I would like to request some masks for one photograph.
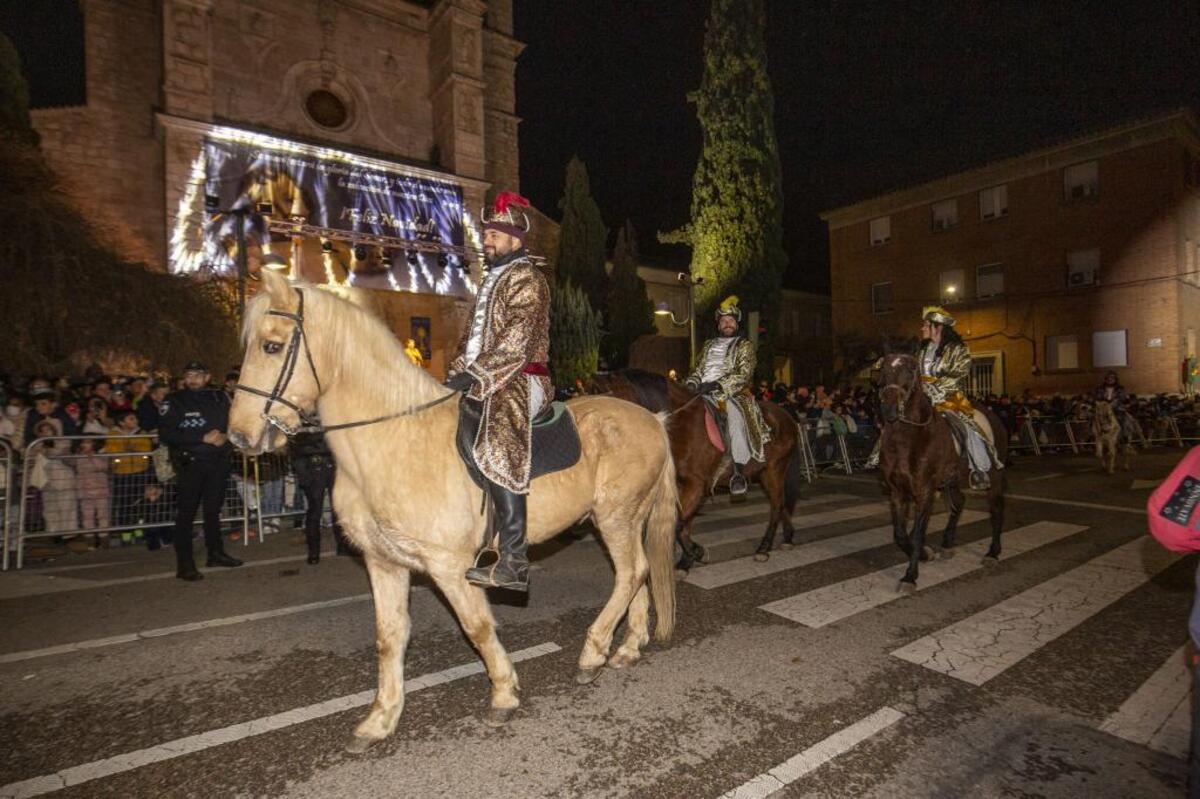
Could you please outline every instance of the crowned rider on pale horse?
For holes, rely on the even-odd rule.
[[[459,344],[459,353],[450,364],[446,386],[466,393],[463,402],[481,404],[481,423],[473,449],[476,464],[488,483],[487,494],[493,509],[493,529],[486,540],[498,549],[494,554],[487,543],[466,577],[472,584],[528,591],[528,560],[526,530],[526,504],[531,472],[531,422],[553,398],[548,366],[550,292],[548,282],[524,249],[524,239],[530,228],[529,218],[519,208],[529,206],[528,201],[512,192],[500,192],[491,212],[482,211],[486,272]]]
[[[1004,465],[996,455],[993,442],[984,434],[975,410],[963,390],[970,371],[972,360],[970,350],[954,328],[956,320],[943,307],[929,306],[923,309],[921,329],[922,344],[917,357],[924,392],[934,406],[958,432],[960,440],[965,439],[965,447],[970,467],[969,486],[973,489],[982,490],[990,487],[989,468],[1002,469]],[[879,459],[879,441],[867,462],[868,469],[877,467]]]
[[[742,468],[751,460],[764,461],[764,447],[770,440],[770,432],[751,390],[756,364],[755,344],[737,333],[742,314],[736,296],[730,296],[715,311],[719,336],[704,343],[693,370],[685,380],[685,385],[702,396],[726,416],[727,435],[733,466],[729,487],[732,496],[744,495],[748,489]]]

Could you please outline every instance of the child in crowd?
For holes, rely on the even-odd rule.
[[[110,500],[109,471],[110,459],[96,452],[98,445],[102,445],[103,440],[85,438],[76,442],[76,453],[75,466],[81,513],[81,529],[102,529],[110,526],[109,504]]]
[[[171,544],[173,532],[171,526],[153,527],[146,526],[172,522],[175,513],[173,492],[169,493],[162,484],[152,482],[145,485],[142,497],[134,503],[131,511],[139,528],[135,533],[140,533],[144,536],[148,549],[152,551],[160,549],[164,543]]]
[[[35,486],[41,489],[45,527],[46,532],[66,532],[78,529],[76,474],[71,461],[69,442],[58,438],[62,433],[62,422],[55,418],[49,418],[38,422],[34,428],[34,434],[39,439],[49,439],[36,448],[34,457],[39,461],[34,465],[35,474],[40,471],[34,480]]]

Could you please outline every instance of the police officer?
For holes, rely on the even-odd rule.
[[[230,471],[232,448],[226,437],[230,400],[224,391],[208,389],[209,372],[201,362],[193,361],[184,366],[184,389],[169,394],[160,407],[159,433],[162,441],[169,446],[178,479],[178,512],[174,529],[174,544],[177,561],[177,578],[189,581],[201,580],[203,575],[197,570],[193,554],[192,531],[197,507],[202,505],[205,541],[208,553],[206,566],[237,567],[243,562],[228,555],[223,548],[219,519],[225,484]]]
[[[321,536],[321,520],[326,496],[331,493],[335,477],[335,464],[323,432],[305,432],[295,435],[289,442],[288,447],[297,484],[303,493],[306,501],[305,532],[308,551],[307,563],[314,566],[320,562]],[[338,522],[335,509],[331,509],[337,555],[351,554],[352,550]]]

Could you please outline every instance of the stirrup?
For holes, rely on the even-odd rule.
[[[969,475],[969,487],[973,490],[985,490],[991,487],[991,482],[987,472],[972,470]]]
[[[484,550],[477,558],[477,565],[467,570],[465,577],[469,583],[483,587],[503,588],[510,590],[524,592],[528,592],[528,563],[522,568],[518,566],[514,568],[510,562],[505,574],[498,576],[499,567],[505,562],[502,556],[492,550]],[[485,553],[495,555],[497,559],[486,566],[478,565]]]
[[[748,490],[748,484],[746,478],[741,474],[734,474],[731,478],[729,484],[729,489],[732,496],[740,496],[746,494]]]

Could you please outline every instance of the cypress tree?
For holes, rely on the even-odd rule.
[[[766,65],[764,0],[711,0],[704,44],[704,69],[700,89],[689,94],[689,101],[695,104],[703,136],[703,146],[693,180],[691,222],[675,232],[659,235],[663,242],[688,244],[692,249],[691,274],[706,281],[696,291],[698,321],[709,325],[715,304],[732,293],[741,297],[743,312],[759,311],[768,334],[760,337],[759,376],[769,376],[773,370],[770,334],[777,312],[778,298],[787,260],[782,244],[782,200],[781,173],[773,116],[773,98]]]
[[[607,279],[605,268],[607,236],[608,232],[603,223],[599,208],[590,193],[590,184],[586,165],[574,156],[567,165],[564,194],[559,204],[562,215],[556,271],[560,279],[571,282],[581,290],[595,309],[604,308],[607,292]]]
[[[573,385],[576,379],[589,380],[597,371],[600,335],[600,327],[598,315],[581,290],[569,281],[560,279],[552,290],[550,314],[550,370],[555,386],[566,387]]]
[[[610,369],[619,369],[628,365],[630,350],[635,340],[642,335],[654,332],[653,315],[654,307],[646,292],[645,282],[637,275],[638,255],[636,232],[630,220],[626,220],[625,225],[619,229],[612,261],[611,283],[606,311],[607,334],[603,341],[603,350]]]
[[[39,143],[39,136],[32,127],[29,112],[29,92],[22,70],[20,57],[12,43],[4,34],[0,33],[0,137],[35,146]]]

